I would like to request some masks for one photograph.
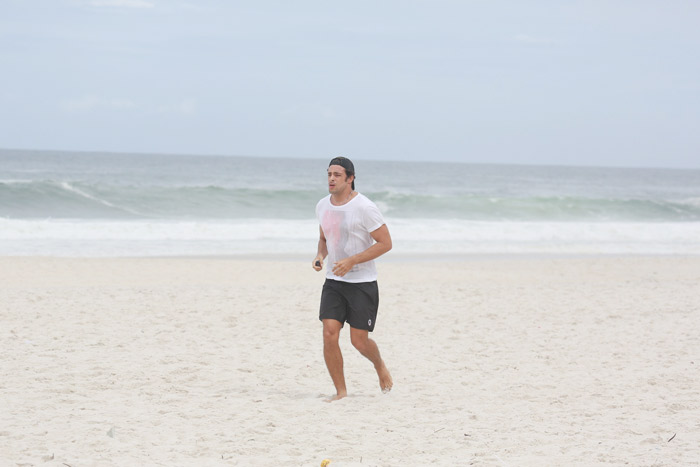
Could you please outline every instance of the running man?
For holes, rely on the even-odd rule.
[[[350,326],[351,343],[359,352],[373,363],[378,375],[380,387],[383,392],[391,390],[393,384],[391,376],[374,341],[368,337],[368,333],[373,331],[376,321],[379,300],[376,268],[374,259],[392,249],[391,237],[382,215],[375,204],[363,195],[355,191],[355,173],[353,164],[348,158],[338,157],[331,160],[328,169],[328,188],[330,195],[320,200],[316,207],[316,214],[320,224],[320,235],[317,254],[311,265],[317,271],[322,271],[324,259],[328,257],[329,265],[326,269],[326,279],[322,291],[319,318],[323,324],[324,359],[336,390],[336,395],[330,398],[329,402],[344,398],[347,394],[343,368],[343,359],[339,344],[339,333],[346,321]]]

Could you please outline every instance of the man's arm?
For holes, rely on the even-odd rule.
[[[336,262],[333,268],[333,272],[336,276],[343,277],[348,272],[357,264],[363,263],[374,259],[391,250],[392,246],[392,240],[388,228],[385,224],[369,234],[377,242],[364,251],[352,256]]]
[[[328,254],[326,239],[323,232],[321,226],[319,226],[319,230],[320,234],[317,251],[317,255],[312,262],[312,267],[317,271],[321,270],[323,266],[323,261]],[[318,261],[319,265],[316,264]]]

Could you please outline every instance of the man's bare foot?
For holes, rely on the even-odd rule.
[[[326,399],[324,399],[324,402],[331,402],[339,400],[347,396],[347,393],[345,392],[341,392],[343,393],[339,393]]]
[[[381,365],[377,368],[377,372],[379,379],[380,387],[383,393],[388,393],[392,389],[393,385],[393,381],[389,372],[389,371],[383,361],[382,361]]]

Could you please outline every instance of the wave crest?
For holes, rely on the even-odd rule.
[[[251,218],[312,219],[317,201],[326,194],[319,190],[241,188],[212,185],[193,186],[113,185],[64,180],[58,181],[0,180],[0,217],[16,218],[141,219],[242,219]],[[700,222],[700,199],[605,198],[566,196],[506,196],[483,193],[436,194],[386,190],[365,193],[387,216],[402,218],[456,219],[482,221],[571,221]]]

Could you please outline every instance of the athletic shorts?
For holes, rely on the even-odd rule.
[[[319,319],[334,319],[343,323],[347,322],[351,327],[372,332],[374,328],[378,309],[379,299],[377,282],[350,283],[326,278],[322,291]]]

